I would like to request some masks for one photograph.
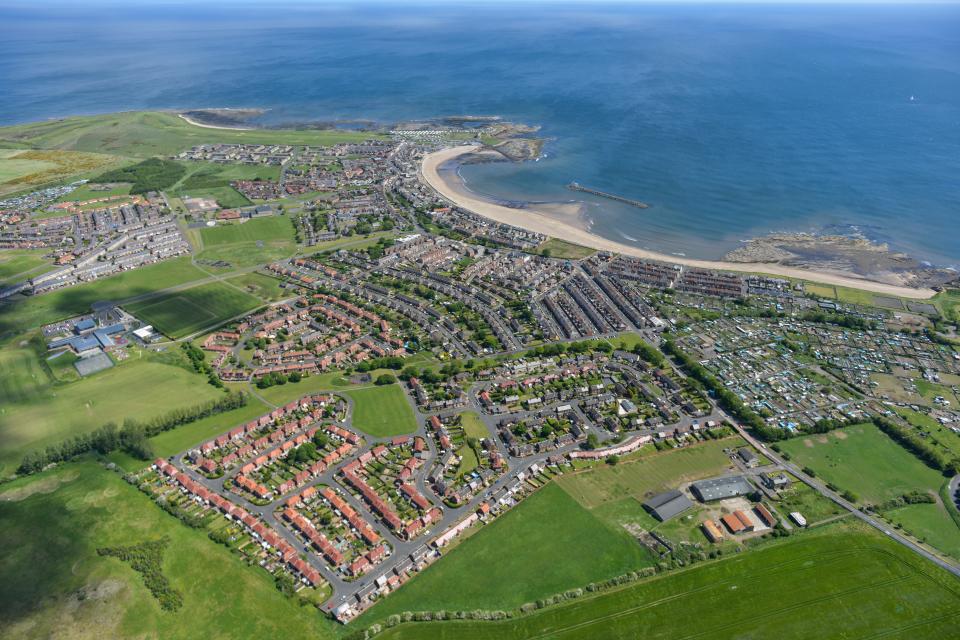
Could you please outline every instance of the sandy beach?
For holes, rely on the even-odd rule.
[[[850,274],[815,271],[768,263],[739,263],[693,259],[673,256],[643,249],[607,239],[589,232],[568,215],[557,216],[535,208],[511,208],[488,201],[470,193],[455,174],[440,175],[440,166],[467,153],[478,151],[476,146],[465,145],[441,150],[424,157],[421,169],[422,178],[448,201],[466,210],[498,222],[508,224],[587,247],[647,259],[708,269],[738,272],[764,273],[777,276],[802,279],[825,284],[862,289],[880,294],[918,299],[928,299],[937,293],[930,289],[921,289],[869,280]]]
[[[183,114],[176,114],[181,118],[191,125],[211,129],[222,129],[244,131],[254,130],[252,127],[221,126],[200,123]]]

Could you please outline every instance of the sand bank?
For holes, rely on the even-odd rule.
[[[421,169],[422,178],[448,201],[464,209],[495,221],[511,225],[591,248],[647,259],[708,269],[740,272],[761,273],[865,290],[881,294],[926,300],[936,294],[932,289],[920,289],[864,279],[853,274],[816,271],[791,267],[772,263],[741,263],[701,260],[673,256],[643,249],[607,239],[589,232],[566,216],[561,219],[533,206],[520,209],[504,206],[480,198],[463,187],[456,175],[448,172],[442,176],[439,171],[441,165],[460,156],[477,150],[476,146],[466,145],[441,150],[425,156]]]

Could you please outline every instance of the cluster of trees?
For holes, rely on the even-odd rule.
[[[391,374],[384,373],[377,377],[375,381],[375,385],[381,386],[393,384],[397,382],[397,378]]]
[[[266,374],[257,380],[256,385],[259,389],[265,389],[273,386],[284,385],[288,382],[293,383],[297,383],[301,381],[303,377],[301,373],[296,371],[289,374],[285,374],[278,372],[272,372]]]
[[[552,343],[533,348],[527,351],[525,355],[528,357],[554,357],[564,355],[565,353],[576,354],[588,353],[594,351],[609,353],[613,351],[613,347],[609,342],[602,340],[587,340],[582,341],[563,343]]]
[[[117,182],[132,183],[130,194],[142,194],[152,191],[159,191],[167,189],[181,179],[186,172],[186,168],[178,162],[157,158],[152,158],[136,164],[103,173],[91,181],[98,183],[112,183]]]
[[[950,458],[921,436],[912,428],[903,426],[884,417],[877,416],[873,420],[874,424],[882,431],[915,455],[926,464],[948,476],[956,475],[960,470],[960,457]]]
[[[373,358],[357,364],[354,369],[359,372],[366,372],[378,369],[388,369],[399,370],[403,368],[404,364],[404,359],[396,356],[389,356],[387,357]]]
[[[197,420],[245,406],[248,400],[247,394],[231,392],[222,398],[192,407],[174,410],[151,420],[141,422],[130,418],[125,420],[121,429],[112,421],[89,433],[81,434],[57,444],[50,445],[44,449],[31,452],[24,457],[18,469],[18,474],[30,474],[38,472],[50,464],[66,461],[87,453],[94,452],[104,455],[117,450],[123,450],[141,460],[150,460],[154,455],[148,439],[160,433]]]
[[[195,371],[207,376],[208,383],[223,390],[224,386],[216,373],[206,360],[204,352],[193,344],[188,342],[181,343],[181,349],[190,361]]]
[[[632,350],[633,353],[639,356],[648,363],[657,367],[662,367],[664,362],[664,357],[661,352],[646,342],[641,340],[636,344]]]
[[[762,417],[742,402],[740,398],[726,387],[704,367],[690,356],[678,348],[672,340],[666,340],[663,344],[663,350],[674,358],[680,367],[692,378],[704,385],[711,393],[722,408],[741,422],[758,437],[767,441],[776,441],[784,438],[785,434],[781,429],[767,425]]]
[[[914,504],[931,504],[936,502],[935,496],[928,492],[916,489],[897,497],[893,498],[875,506],[873,510],[879,512],[891,510]]]
[[[839,313],[828,313],[821,311],[808,311],[801,315],[800,319],[804,321],[825,324],[831,324],[851,329],[866,330],[871,330],[876,328],[876,323],[871,320],[857,316]]]
[[[182,594],[174,589],[162,571],[161,565],[164,552],[170,541],[165,535],[162,539],[129,546],[103,547],[97,549],[98,555],[117,558],[127,563],[143,577],[145,585],[154,597],[159,601],[161,608],[167,611],[175,611],[182,607],[183,603]]]

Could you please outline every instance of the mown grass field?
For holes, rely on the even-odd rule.
[[[263,300],[271,302],[279,300],[291,296],[290,292],[280,287],[281,281],[271,276],[254,272],[252,273],[245,273],[234,276],[227,276],[229,283],[237,287],[241,287],[249,293]]]
[[[41,149],[62,149],[116,154],[129,157],[144,158],[155,156],[168,156],[199,144],[219,142],[226,143],[254,143],[328,146],[342,142],[357,141],[381,137],[371,133],[347,131],[296,130],[236,130],[209,128],[192,125],[173,113],[155,112],[127,112],[93,116],[81,116],[0,128],[0,148],[6,140],[12,142],[12,146],[25,146]]]
[[[645,454],[623,460],[615,466],[604,465],[580,472],[566,474],[557,479],[557,483],[584,507],[589,510],[630,496],[642,502],[651,495],[693,480],[720,474],[732,464],[722,449],[740,446],[744,443],[738,436],[719,440],[712,440],[680,449]]]
[[[862,424],[818,436],[796,438],[780,443],[781,448],[789,453],[797,465],[811,467],[820,477],[844,490],[854,491],[862,501],[876,504],[914,490],[937,491],[944,479],[940,473],[928,467],[871,424]]]
[[[593,255],[597,251],[594,249],[575,244],[556,238],[550,238],[537,247],[538,252],[545,255],[549,255],[554,258],[577,260]]]
[[[414,432],[417,426],[413,411],[398,384],[392,384],[349,390],[345,392],[354,402],[353,426],[367,434],[377,437],[384,437]]]
[[[133,297],[208,277],[202,271],[191,265],[188,256],[169,260],[78,286],[61,289],[45,294],[14,300],[0,305],[0,337],[15,332],[20,333],[68,317],[89,312],[92,303],[102,301],[118,302]]]
[[[75,463],[0,487],[0,536],[6,548],[0,559],[0,639],[67,638],[331,638],[336,636],[335,626],[310,607],[300,607],[277,591],[269,574],[257,566],[246,566],[237,555],[209,540],[205,530],[190,529],[162,511],[151,500],[116,474],[90,463]],[[183,607],[175,612],[163,612],[141,578],[126,562],[97,555],[97,547],[135,544],[164,537],[171,538],[162,563],[162,571],[183,598]]]
[[[513,608],[536,599],[653,564],[649,553],[624,530],[610,527],[594,517],[552,482],[509,512],[464,541],[398,591],[363,615],[355,624],[360,627],[403,611]]]
[[[960,581],[874,532],[846,525],[835,525],[793,537],[758,550],[650,579],[514,620],[501,622],[448,622],[410,623],[389,629],[379,636],[385,640],[426,639],[450,640],[555,638],[566,640],[655,638],[661,640],[678,640],[682,638],[776,638],[784,640],[814,638],[867,638],[936,639],[954,636],[960,611]]]
[[[5,349],[0,365],[14,364],[0,368],[0,389],[4,395],[0,403],[0,474],[7,475],[13,472],[26,452],[68,439],[75,434],[93,430],[112,420],[120,425],[125,418],[145,419],[160,415],[178,407],[187,407],[219,397],[219,393],[200,376],[183,368],[145,360],[131,360],[79,381],[57,385],[41,367],[33,354],[22,349]]]
[[[159,295],[140,302],[124,305],[127,311],[171,338],[180,338],[252,310],[263,304],[261,300],[241,290],[220,282],[212,282],[191,288]]]
[[[287,216],[273,216],[253,219],[241,224],[220,225],[201,229],[200,236],[203,248],[198,258],[204,261],[214,261],[221,260],[229,263],[235,268],[267,263],[291,256],[296,250],[293,224]]]
[[[15,283],[50,270],[53,266],[48,259],[44,258],[45,250],[23,250],[7,249],[0,252],[0,286]]]

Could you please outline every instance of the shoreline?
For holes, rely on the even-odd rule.
[[[453,185],[438,172],[442,165],[463,155],[480,150],[474,144],[443,149],[424,156],[420,170],[421,177],[444,199],[461,208],[486,218],[594,249],[645,259],[706,269],[742,273],[760,273],[870,291],[874,293],[914,299],[928,299],[937,294],[930,288],[917,288],[885,283],[848,274],[803,269],[774,263],[740,263],[712,260],[701,260],[675,256],[643,249],[604,238],[576,225],[560,220],[534,207],[519,209],[506,207],[473,195],[462,185]]]
[[[189,124],[195,126],[212,129],[217,129],[241,131],[249,131],[256,130],[252,127],[241,127],[223,126],[206,124],[198,122],[181,113],[177,113],[178,116]]]

